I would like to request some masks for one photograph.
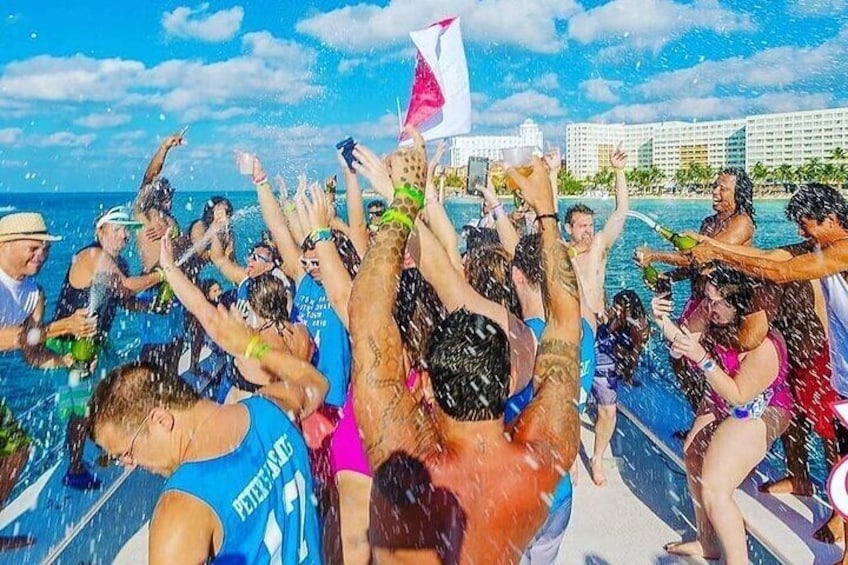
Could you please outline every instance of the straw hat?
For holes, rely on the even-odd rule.
[[[62,239],[60,236],[50,235],[47,230],[43,217],[38,213],[25,212],[23,213],[14,213],[3,216],[0,220],[0,242],[5,242],[21,240],[58,241]]]

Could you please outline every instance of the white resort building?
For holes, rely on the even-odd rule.
[[[484,157],[494,161],[502,158],[501,149],[523,146],[532,146],[539,152],[543,151],[544,144],[543,133],[537,124],[532,119],[527,119],[519,127],[518,136],[464,136],[452,138],[449,149],[450,167],[458,168],[467,166],[469,157]]]
[[[742,119],[698,122],[673,121],[631,125],[617,124],[577,123],[566,126],[566,167],[579,179],[590,177],[608,164],[609,154],[620,141],[630,155],[632,165],[639,168],[658,167],[669,179],[680,169],[694,163],[715,167],[726,166],[741,166],[750,171],[758,162],[770,167],[786,164],[797,166],[812,158],[825,160],[834,148],[848,149],[848,108],[828,109],[748,116]]]

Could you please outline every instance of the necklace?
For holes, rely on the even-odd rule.
[[[217,407],[213,407],[209,412],[191,431],[187,442],[181,456],[180,461],[181,464],[186,461],[186,455],[190,447],[195,436],[196,436],[199,429],[217,412]]]

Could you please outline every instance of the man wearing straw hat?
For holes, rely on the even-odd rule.
[[[30,365],[41,368],[67,367],[66,360],[46,350],[41,344],[47,337],[69,333],[90,337],[96,328],[83,309],[78,311],[43,328],[44,296],[33,277],[38,274],[47,258],[50,243],[62,239],[49,233],[40,213],[10,213],[0,219],[0,352],[21,350],[24,358]],[[29,440],[3,403],[0,407],[0,433],[5,441],[0,453],[0,507],[4,503],[28,459],[29,451]],[[24,535],[0,537],[0,550],[12,549],[34,543],[34,538]]]

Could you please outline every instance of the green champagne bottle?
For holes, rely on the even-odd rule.
[[[673,244],[675,248],[682,251],[686,251],[691,249],[698,245],[698,241],[692,237],[687,235],[681,235],[664,226],[657,224],[654,225],[654,230],[664,238]]]
[[[662,273],[652,265],[649,264],[643,268],[643,280],[647,287],[655,294],[662,295],[671,293],[671,279],[664,273]]]

